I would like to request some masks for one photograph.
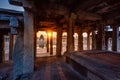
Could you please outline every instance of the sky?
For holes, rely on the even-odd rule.
[[[17,6],[16,6],[9,4],[8,0],[0,0],[0,8],[8,9],[13,10],[20,11],[24,11],[23,7]]]

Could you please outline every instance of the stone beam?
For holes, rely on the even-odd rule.
[[[8,0],[10,4],[17,5],[18,6],[22,6],[22,1],[20,0]]]
[[[99,15],[95,14],[83,11],[79,10],[77,13],[77,15],[79,19],[80,20],[84,20],[82,21],[87,20],[93,21],[100,20],[103,18]]]

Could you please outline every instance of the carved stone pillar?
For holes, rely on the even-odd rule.
[[[88,31],[87,42],[87,50],[90,50],[90,33]]]
[[[100,24],[102,23],[97,23],[100,25],[97,26],[98,28],[97,41],[97,45],[96,43],[97,47],[96,45],[97,49],[98,50],[102,50],[103,42],[103,37],[104,29],[103,25]]]
[[[74,36],[73,38],[74,33],[74,29],[73,25],[74,27],[74,22],[72,16],[71,16],[68,21],[67,34],[67,52],[75,51],[74,50]]]
[[[50,41],[50,55],[53,55],[53,32],[51,32]]]
[[[79,28],[78,33],[78,51],[84,50],[83,49],[83,39],[82,32],[83,34],[82,29],[83,28]]]
[[[47,54],[49,51],[49,39],[48,30],[47,32],[47,42],[46,46],[47,48]]]
[[[0,34],[0,62],[1,64],[4,60],[4,35],[2,34]]]
[[[36,59],[36,54],[37,54],[36,50],[37,44],[37,34],[36,36],[37,30],[35,28],[34,33],[34,59]]]
[[[112,36],[112,49],[113,51],[117,51],[117,26],[114,26],[113,24],[112,29],[113,27]]]
[[[14,80],[15,80],[21,76],[22,76],[23,72],[23,63],[24,49],[24,33],[23,32],[19,32],[17,36],[16,37],[16,41],[14,46],[13,55],[13,64],[14,62],[13,66]]]
[[[56,50],[57,56],[61,56],[62,44],[62,27],[58,27],[57,32],[57,49]]]
[[[95,50],[96,48],[96,36],[94,28],[92,31],[92,50]]]
[[[17,39],[14,47],[13,60],[14,64],[13,66],[14,80],[16,80],[21,77],[21,79],[19,80],[25,80],[23,79],[28,80],[29,80],[28,77],[29,76],[23,76],[25,75],[23,74],[28,75],[34,71],[34,39],[35,41],[34,37],[35,33],[34,35],[34,18],[33,13],[29,10],[25,8],[24,15],[24,29],[20,31],[19,32],[17,36]]]
[[[10,37],[9,46],[9,60],[12,60],[13,48],[14,43],[12,42],[14,42],[14,38],[12,34],[10,34],[9,37]]]
[[[25,9],[24,16],[24,49],[23,64],[23,73],[26,74],[24,73],[29,73],[33,72],[34,68],[34,39],[35,41],[34,37],[35,33],[34,35],[34,17],[33,13],[28,10]]]

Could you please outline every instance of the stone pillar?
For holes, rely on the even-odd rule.
[[[102,35],[100,34],[102,34],[101,30],[97,29],[99,30],[97,36],[97,45],[96,43],[97,47],[96,45],[97,49],[98,50],[102,50]]]
[[[53,55],[53,32],[51,32],[50,41],[50,55]]]
[[[14,36],[11,34],[9,34],[10,39],[9,42],[9,60],[12,60],[13,46],[14,44]]]
[[[34,59],[36,59],[36,54],[37,54],[36,50],[37,44],[37,33],[36,35],[37,31],[35,28],[34,35]]]
[[[47,48],[47,54],[49,51],[49,39],[48,30],[47,32],[47,42],[46,46]]]
[[[34,68],[34,39],[35,41],[34,37],[35,33],[34,35],[34,16],[32,12],[26,9],[25,8],[24,15],[24,49],[23,64],[23,74],[28,73],[29,73],[33,72]]]
[[[90,33],[88,31],[87,42],[87,50],[90,50]]]
[[[16,37],[16,39],[13,52],[13,64],[14,62],[13,67],[13,71],[14,79],[12,80],[17,80],[18,78],[22,76],[23,72],[23,62],[24,48],[24,33],[23,32],[19,32]]]
[[[68,21],[67,34],[67,52],[75,51],[74,50],[74,36],[73,38],[74,33],[74,29],[73,25],[74,27],[74,22],[72,16],[71,16]]]
[[[112,49],[113,51],[117,51],[117,27],[116,26],[112,26],[113,29],[112,34]]]
[[[105,39],[105,50],[108,50],[108,38],[106,34]]]
[[[102,50],[103,43],[103,39],[104,29],[104,25],[103,27],[102,23],[97,23],[99,24],[98,27],[97,42],[97,50]]]
[[[79,28],[78,33],[78,51],[79,51],[83,50],[83,38],[82,33],[83,35],[82,28]]]
[[[105,35],[105,24],[102,24],[102,32],[103,30],[102,35],[102,49],[105,50],[106,50],[105,37],[106,33]]]
[[[61,56],[62,44],[62,27],[58,27],[57,32],[57,46],[56,50],[57,56]]]
[[[2,34],[0,34],[0,62],[1,64],[4,60],[4,35]]]
[[[23,80],[29,80],[28,77],[28,75],[34,71],[34,23],[33,19],[34,19],[33,13],[29,10],[25,8],[24,15],[24,29],[18,32],[17,38],[14,49],[13,58],[13,64],[14,62],[13,66],[14,80],[18,80],[16,79]]]
[[[94,29],[92,31],[92,50],[95,50],[96,48],[96,35]]]

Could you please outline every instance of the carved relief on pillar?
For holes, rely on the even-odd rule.
[[[13,58],[14,65],[13,66],[14,80],[19,79],[17,78],[22,78],[22,75],[23,77],[25,73],[26,75],[32,73],[34,70],[34,39],[35,41],[34,36],[35,35],[34,28],[34,16],[32,12],[30,11],[25,9],[24,14],[24,29],[22,29],[19,31],[18,32],[18,33],[15,45],[14,47]]]

